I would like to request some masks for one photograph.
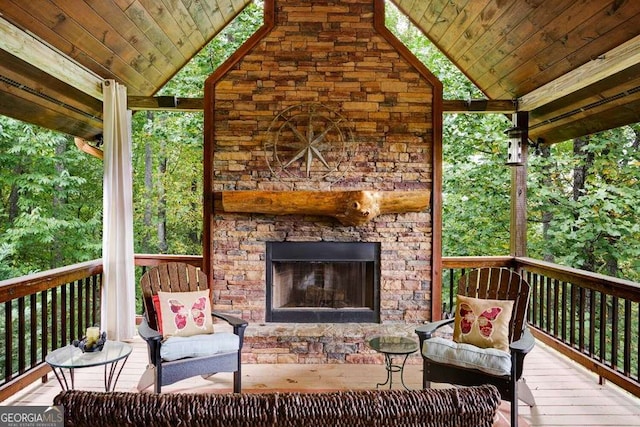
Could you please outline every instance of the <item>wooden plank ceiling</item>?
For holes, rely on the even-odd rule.
[[[551,143],[561,141],[602,130],[640,121],[640,19],[640,2],[631,0],[555,0],[551,1],[537,0],[395,0],[398,7],[410,16],[416,25],[491,99],[518,99],[520,108],[530,112],[530,139]],[[628,62],[615,67],[608,61],[616,61],[623,56]],[[589,77],[598,76],[599,80],[590,82]],[[614,50],[620,46],[626,48],[621,52]],[[566,81],[560,79],[567,75]]]
[[[530,112],[530,138],[551,143],[626,124],[640,121],[640,24],[640,2],[633,0],[394,0],[400,9],[492,100],[517,100],[520,109]],[[88,139],[101,135],[101,97],[95,87],[103,79],[115,79],[127,85],[130,96],[152,96],[251,0],[1,0],[0,5],[0,113]],[[68,64],[79,66],[76,71],[69,71]]]
[[[52,0],[46,1],[2,0],[0,4],[0,18],[16,28],[25,31],[52,48],[50,56],[57,52],[77,63],[99,79],[114,79],[126,85],[130,96],[149,96],[154,94],[244,8],[250,0]],[[63,81],[66,77],[53,77],[54,72],[44,72],[33,65],[45,52],[31,58],[27,48],[15,47],[20,53],[8,52],[0,40],[0,113],[87,139],[94,139],[102,133],[102,104],[100,99],[93,98]],[[0,35],[0,39],[6,36],[6,32]],[[52,56],[48,61],[55,62]]]

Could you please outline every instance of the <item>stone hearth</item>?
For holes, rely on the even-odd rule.
[[[311,364],[336,363],[357,363],[368,364],[384,362],[384,356],[370,349],[367,344],[368,340],[376,336],[387,335],[408,337],[417,341],[417,337],[414,330],[417,325],[413,324],[325,323],[312,324],[304,323],[271,323],[269,324],[251,325],[247,328],[245,342],[252,350],[243,354],[243,361],[247,363],[288,363]],[[420,363],[421,359],[417,357],[411,357],[406,363]]]

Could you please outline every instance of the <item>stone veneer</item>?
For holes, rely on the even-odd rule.
[[[211,191],[313,189],[403,191],[433,188],[433,143],[440,138],[434,134],[434,104],[441,96],[440,83],[425,69],[417,67],[374,27],[374,2],[378,9],[383,2],[376,0],[278,0],[275,5],[274,27],[239,58],[233,58],[223,74],[214,74],[207,81],[205,96],[212,111],[205,114],[205,141],[213,152]],[[430,299],[432,252],[432,212],[383,215],[360,227],[343,226],[330,217],[302,216],[277,216],[224,213],[217,198],[210,222],[211,279],[216,309],[232,312],[249,321],[244,352],[245,362],[274,363],[331,363],[381,361],[380,356],[372,353],[364,343],[370,337],[384,333],[414,336],[412,325],[430,319]],[[265,324],[265,245],[266,241],[354,241],[381,242],[381,324]],[[357,147],[350,155],[349,169],[341,181],[287,177],[277,178],[265,160],[265,137],[274,117],[286,108],[306,102],[318,103],[338,112],[351,127]],[[267,0],[264,5],[268,12],[272,2]]]

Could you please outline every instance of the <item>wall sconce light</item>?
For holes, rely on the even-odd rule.
[[[516,166],[523,165],[522,143],[523,137],[525,134],[525,129],[517,127],[513,127],[506,130],[505,132],[508,138],[508,148],[506,165],[512,166]]]

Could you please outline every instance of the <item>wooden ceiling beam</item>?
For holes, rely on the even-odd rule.
[[[62,54],[36,38],[16,27],[0,16],[0,48],[54,77],[97,99],[102,101],[102,79],[85,68],[72,61]]]
[[[509,113],[507,114],[515,113],[518,108],[517,100],[443,100],[443,112],[446,113]]]
[[[204,98],[182,98],[170,96],[158,96],[154,97],[136,96],[128,96],[128,109],[135,111],[157,110],[176,111],[203,111],[204,107]],[[472,100],[443,100],[443,113],[513,113],[517,111],[517,102],[514,100],[483,100],[476,99]]]
[[[517,99],[520,111],[532,111],[542,106],[587,87],[636,65],[640,62],[640,35],[639,35],[580,67]]]
[[[629,91],[624,97],[613,98],[608,102],[594,104],[583,110],[578,110],[554,118],[530,125],[528,134],[533,141],[539,139],[547,145],[622,126],[626,124],[640,122],[640,90]]]
[[[89,118],[79,113],[41,97],[0,82],[0,114],[9,117],[46,128],[51,129],[90,140],[94,139],[97,135],[102,134],[102,121],[97,118]]]
[[[135,111],[160,110],[173,111],[204,111],[204,98],[183,98],[171,96],[148,96],[128,96],[128,109]]]

